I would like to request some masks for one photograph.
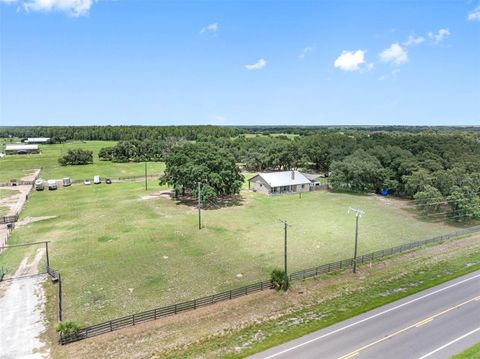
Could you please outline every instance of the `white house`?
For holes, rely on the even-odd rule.
[[[260,173],[249,179],[249,188],[254,191],[269,194],[276,194],[291,193],[306,192],[310,191],[311,181],[298,171],[283,171],[279,172]]]

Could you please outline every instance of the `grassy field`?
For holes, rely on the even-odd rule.
[[[203,211],[204,229],[198,230],[196,209],[162,197],[148,195],[161,189],[156,181],[150,180],[150,191],[146,192],[142,183],[119,183],[95,186],[76,185],[58,190],[32,193],[21,217],[57,216],[17,228],[12,234],[10,243],[50,240],[50,255],[51,265],[62,272],[65,318],[73,319],[85,324],[92,323],[158,306],[174,303],[232,288],[266,278],[272,268],[283,266],[283,228],[278,219],[289,220],[289,269],[293,271],[352,256],[355,216],[346,212],[349,206],[362,208],[367,213],[360,221],[360,254],[410,241],[427,238],[454,230],[452,226],[442,223],[426,222],[417,218],[406,202],[374,196],[359,196],[321,192],[275,197],[269,197],[244,190],[242,205]],[[0,264],[12,268],[29,248],[16,251],[12,250],[0,256]]]
[[[42,178],[47,179],[54,178],[59,179],[65,177],[70,177],[74,179],[93,178],[94,174],[103,177],[122,177],[144,175],[144,163],[113,163],[109,161],[100,161],[98,158],[98,151],[104,147],[113,146],[116,142],[108,141],[89,141],[87,142],[73,142],[64,144],[44,145],[40,145],[41,154],[17,155],[10,155],[0,159],[0,182],[5,182],[11,179],[18,179],[30,174],[36,169],[42,168]],[[60,166],[57,159],[64,153],[73,148],[79,148],[94,151],[94,163],[90,165],[78,166]],[[164,163],[148,163],[148,169],[151,174],[160,174],[164,169]],[[0,152],[3,151],[4,145],[6,141],[4,139],[0,141]]]

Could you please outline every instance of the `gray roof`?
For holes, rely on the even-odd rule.
[[[294,185],[309,184],[311,181],[298,171],[283,171],[282,171],[280,172],[260,173],[253,177],[259,176],[267,183],[272,187],[276,187]],[[292,179],[292,172],[294,175]]]

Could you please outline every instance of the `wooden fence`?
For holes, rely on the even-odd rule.
[[[13,223],[17,221],[18,219],[18,214],[10,216],[6,216],[0,217],[0,224],[4,224]]]
[[[14,181],[16,182],[12,182],[0,183],[0,187],[7,187],[23,185],[32,185],[36,182],[34,181]]]
[[[192,310],[209,305],[243,296],[268,289],[272,289],[273,287],[270,281],[266,280],[228,291],[189,301],[158,308],[112,320],[80,329],[79,333],[68,335],[61,335],[58,341],[62,344],[66,344],[134,325],[164,317],[173,315]],[[447,240],[456,237],[478,232],[480,231],[480,225],[424,240],[409,243],[365,254],[357,257],[357,263],[363,263],[413,249],[422,246]],[[289,275],[290,281],[296,281],[301,280],[321,274],[340,270],[353,266],[354,259],[350,258],[295,272]]]

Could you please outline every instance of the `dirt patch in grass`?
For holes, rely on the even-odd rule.
[[[223,336],[250,326],[266,322],[343,295],[362,288],[367,280],[382,281],[394,281],[416,268],[463,255],[468,252],[480,250],[480,235],[464,239],[451,241],[439,245],[420,249],[403,255],[389,258],[381,262],[375,262],[360,266],[358,274],[354,276],[347,272],[335,275],[326,275],[294,284],[293,289],[287,293],[280,293],[273,291],[265,291],[182,314],[147,323],[61,347],[57,346],[53,353],[55,358],[82,358],[95,356],[105,358],[161,358],[162,354],[177,348],[184,348],[206,338]]]
[[[16,222],[15,227],[18,228],[22,226],[28,225],[28,224],[40,221],[48,220],[50,219],[57,218],[57,216],[40,216],[38,217],[26,217]]]
[[[31,173],[22,177],[21,180],[22,181],[34,181],[38,176],[40,172],[40,169],[33,169]]]

